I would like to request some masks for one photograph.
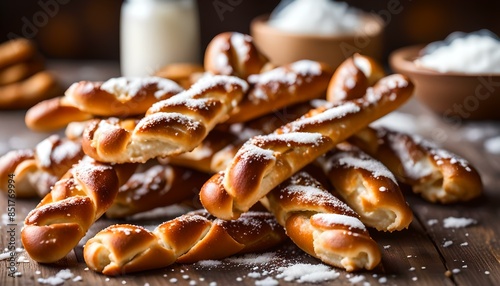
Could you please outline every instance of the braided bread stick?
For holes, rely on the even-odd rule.
[[[25,249],[33,260],[43,263],[50,263],[58,261],[67,255],[79,242],[91,226],[107,209],[112,203],[118,192],[119,186],[125,182],[131,176],[135,169],[135,165],[109,165],[97,162],[86,157],[73,167],[54,185],[52,189],[26,217],[21,234],[21,239]]]
[[[346,59],[335,71],[328,85],[326,99],[331,102],[337,102],[345,100],[350,100],[364,96],[367,89],[375,84],[379,80],[385,76],[385,73],[382,66],[372,58],[361,54],[354,54],[353,56]]]
[[[481,195],[483,188],[480,175],[468,161],[444,149],[438,147],[422,138],[380,127],[370,127],[362,130],[349,139],[351,143],[359,147],[367,153],[379,160],[391,170],[399,181],[411,186],[413,191],[429,201],[446,204],[469,201]]]
[[[0,87],[0,109],[13,109],[28,108],[38,103],[39,102],[55,96],[60,92],[60,86],[53,74],[46,71],[41,71],[21,81],[1,86]]]
[[[242,146],[224,173],[214,175],[223,177],[221,184],[218,178],[213,178],[204,185],[200,193],[201,202],[208,211],[219,218],[231,219],[246,211],[254,204],[271,190],[303,167],[370,123],[397,108],[411,96],[413,89],[413,85],[404,75],[391,75],[379,81],[373,88],[369,88],[364,98],[338,104],[331,104],[313,109],[302,117],[278,129],[272,134],[253,137]]]
[[[408,227],[411,222],[413,217],[412,212],[405,200],[393,174],[381,163],[369,156],[358,148],[347,143],[341,143],[322,157],[317,159],[336,191],[350,207],[354,209],[359,215],[362,222],[368,226],[373,227],[380,231],[388,231],[401,230]]]
[[[201,79],[188,90],[178,94],[168,99],[158,102],[148,109],[146,116],[138,121],[133,128],[122,128],[120,120],[112,119],[95,121],[87,126],[82,143],[85,153],[98,161],[119,163],[130,162],[144,162],[151,158],[171,156],[190,151],[200,144],[210,131],[218,124],[226,120],[228,115],[241,99],[248,86],[246,82],[236,77],[224,76],[212,76]]]
[[[236,254],[261,251],[277,245],[286,239],[283,229],[277,223],[273,216],[266,212],[249,212],[243,215],[238,220],[227,221],[214,218],[205,211],[194,211],[161,224],[152,232],[139,226],[129,225],[113,225],[101,231],[88,241],[84,248],[84,258],[89,268],[107,275],[116,275],[154,269],[163,268],[176,262],[181,263],[191,263],[202,260],[213,259],[221,259]]]
[[[61,128],[74,121],[81,121],[90,119],[96,116],[109,116],[124,117],[144,114],[150,106],[157,102],[171,97],[184,89],[171,80],[158,77],[134,78],[118,77],[120,78],[112,78],[104,82],[97,82],[83,81],[72,84],[66,91],[63,97],[59,97],[43,101],[30,108],[26,114],[25,119],[25,123],[30,129],[38,131],[51,131]]]
[[[204,66],[205,70],[211,73],[221,75],[229,75],[236,76],[243,79],[247,79],[250,75],[260,73],[268,63],[268,59],[255,47],[252,36],[236,32],[224,32],[214,37],[208,45],[205,52],[204,61]]]
[[[71,168],[73,164],[77,163],[84,155],[80,143],[57,135],[52,135],[37,144],[36,149],[14,150],[9,152],[0,158],[0,190],[6,192],[8,191],[2,188],[7,186],[8,174],[14,174],[16,183],[16,196],[21,198],[36,197],[43,197],[49,192],[51,187]]]
[[[291,105],[310,100],[324,96],[327,87],[333,72],[326,64],[308,60],[303,60],[269,70],[260,74],[255,74],[248,77],[248,81],[251,85],[249,92],[231,115],[227,122],[244,122],[272,112]]]
[[[287,234],[296,245],[309,254],[330,265],[352,271],[364,268],[370,270],[377,266],[381,260],[381,254],[377,244],[371,237],[364,225],[353,210],[329,192],[315,179],[305,172],[299,172],[271,191],[261,202],[273,213],[278,221],[285,229]]]
[[[117,195],[112,204],[106,212],[106,216],[110,218],[121,218],[145,211],[151,210],[155,208],[171,205],[196,198],[202,185],[209,177],[209,175],[198,171],[178,166],[166,165],[157,163],[143,171],[134,173],[130,179],[125,184],[121,186]]]

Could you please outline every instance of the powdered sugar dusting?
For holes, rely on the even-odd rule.
[[[297,144],[316,145],[323,140],[323,135],[320,133],[293,132],[292,132],[291,133],[277,134],[272,134],[260,136],[255,136],[253,140],[257,140],[261,142],[278,141],[286,142],[288,144]]]
[[[382,177],[388,178],[397,184],[396,178],[394,177],[393,173],[388,170],[382,163],[368,156],[358,156],[350,152],[338,152],[328,160],[326,167],[328,169],[336,165],[345,166],[366,170],[372,173],[373,176],[377,178]]]
[[[349,114],[358,112],[362,109],[359,106],[352,102],[348,102],[341,105],[327,109],[324,111],[310,117],[304,117],[294,122],[290,125],[291,130],[294,131],[299,130],[305,126],[313,124],[317,124],[329,121],[336,119],[341,118]]]
[[[241,88],[244,93],[248,88],[248,83],[238,77],[221,75],[215,75],[213,76],[204,76],[194,84],[187,90],[165,100],[155,103],[148,111],[148,113],[154,113],[168,106],[172,106],[185,105],[191,108],[206,109],[206,99],[201,100],[198,98],[208,90],[217,86],[220,86],[224,88],[226,92],[229,92],[237,87]]]
[[[297,85],[301,85],[305,82],[310,82],[313,77],[321,75],[322,71],[321,65],[316,62],[308,60],[300,60],[289,65],[276,68],[261,74],[250,75],[248,78],[249,83],[256,85],[252,91],[252,96],[256,98],[266,100],[268,99],[267,92],[276,93],[283,85],[288,86],[290,92],[294,93]]]
[[[315,220],[319,220],[327,224],[332,225],[338,224],[347,226],[351,228],[355,228],[363,230],[367,230],[365,226],[358,218],[346,215],[329,213],[319,213],[312,216],[311,219]]]
[[[127,99],[132,98],[136,96],[145,88],[150,85],[156,85],[156,90],[154,96],[158,99],[162,99],[165,95],[170,94],[177,94],[183,90],[178,84],[171,80],[159,77],[132,78],[122,77],[112,78],[106,81],[101,85],[101,89],[109,93],[114,94],[120,99]]]

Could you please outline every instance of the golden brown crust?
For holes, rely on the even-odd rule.
[[[45,132],[61,129],[66,126],[71,122],[76,122],[90,119],[94,116],[87,112],[82,111],[76,107],[69,104],[64,97],[57,97],[45,100],[37,104],[28,110],[25,116],[25,123],[29,129],[36,131]]]
[[[231,221],[225,221],[213,218],[205,211],[200,210],[186,214],[161,224],[152,232],[138,226],[126,225],[113,225],[101,231],[88,241],[84,248],[84,257],[89,268],[107,275],[115,275],[166,267],[174,262],[187,263],[210,259],[221,259],[235,254],[248,252],[261,251],[277,245],[285,240],[286,236],[283,230],[269,213],[255,212],[247,213],[237,220]]]
[[[228,122],[244,122],[276,111],[288,106],[317,98],[324,97],[325,92],[333,72],[326,64],[318,62],[306,60],[302,60],[284,66],[278,67],[260,74],[255,74],[248,77],[251,87],[248,93],[229,118]]]
[[[211,42],[207,46],[204,58],[204,68],[210,73],[222,75],[231,75],[246,79],[251,75],[260,73],[264,66],[268,63],[268,59],[255,47],[252,37],[248,35],[235,32],[226,32],[220,34],[213,38]]]
[[[359,214],[361,221],[366,225],[375,228],[380,231],[388,231],[401,230],[409,227],[413,217],[412,212],[405,200],[394,176],[383,164],[368,155],[356,147],[346,143],[341,143],[322,157],[317,159],[329,179],[331,184],[335,187],[336,193],[341,196],[344,201]]]
[[[466,160],[442,148],[438,147],[422,138],[384,128],[368,127],[349,139],[352,143],[379,160],[391,170],[399,181],[411,186],[414,192],[419,194],[425,199],[431,202],[437,202],[445,204],[469,201],[481,195],[483,188],[481,178],[476,169]]]
[[[247,83],[237,77],[221,76],[212,76],[199,81],[188,90],[168,99],[158,102],[149,108],[145,117],[137,121],[128,121],[130,126],[124,129],[123,120],[109,119],[98,121],[88,125],[83,137],[82,145],[85,153],[99,161],[118,163],[131,162],[144,162],[151,158],[171,156],[190,151],[200,144],[212,129],[218,124],[225,121],[232,109],[241,99],[247,88]]]
[[[233,212],[221,212],[216,205],[207,204],[203,202],[214,202],[204,195],[204,187],[201,191],[202,202],[207,210],[216,216],[227,219],[237,217],[238,213],[246,211],[269,191],[297,171],[347,138],[373,121],[397,108],[410,97],[413,91],[413,84],[405,77],[401,75],[392,75],[381,80],[372,88],[368,89],[364,98],[329,106],[322,106],[312,110],[302,117],[278,129],[274,133],[263,136],[256,136],[247,141],[238,152],[224,174],[223,185],[224,189],[219,192],[226,192],[233,198]]]
[[[111,205],[118,191],[119,187],[136,166],[129,165],[107,165],[87,158],[82,160],[71,168],[54,186],[51,191],[41,201],[26,217],[21,234],[21,239],[24,247],[31,258],[38,262],[47,263],[56,262],[68,254],[78,243],[90,227]]]
[[[285,229],[288,236],[304,251],[330,265],[344,269],[348,271],[353,271],[365,268],[370,270],[377,266],[381,259],[381,254],[377,244],[371,237],[356,213],[344,203],[329,192],[315,179],[305,172],[299,172],[271,191],[261,202],[274,214],[277,220]]]

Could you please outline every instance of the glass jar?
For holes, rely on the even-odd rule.
[[[122,4],[120,26],[120,53],[121,71],[123,76],[142,76],[151,75],[160,68],[171,63],[200,63],[200,39],[198,10],[196,0],[127,0]]]

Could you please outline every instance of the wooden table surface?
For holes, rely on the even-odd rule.
[[[458,125],[450,125],[421,107],[416,100],[412,100],[396,113],[384,119],[381,124],[387,124],[391,127],[420,135],[437,143],[469,160],[480,171],[485,187],[484,196],[472,203],[445,206],[428,203],[409,192],[405,193],[415,217],[409,229],[400,232],[386,233],[370,230],[372,237],[378,242],[383,256],[381,265],[374,270],[350,273],[337,269],[331,269],[339,274],[337,278],[322,284],[358,285],[500,285],[500,155],[485,150],[484,143],[488,139],[500,136],[500,122],[463,122]],[[310,285],[293,279],[289,281],[276,277],[280,266],[303,263],[318,265],[319,261],[305,254],[288,241],[283,245],[258,256],[246,256],[225,259],[217,263],[199,263],[183,265],[176,264],[165,269],[111,278],[93,272],[87,269],[82,259],[82,246],[80,245],[62,261],[52,265],[36,264],[21,248],[17,254],[18,277],[9,277],[8,260],[0,260],[0,285],[41,285],[37,280],[53,276],[62,269],[69,269],[76,278],[65,280],[64,285],[161,285],[165,284],[184,285],[269,285],[270,277],[278,281],[280,285]],[[23,119],[25,111],[0,111],[0,155],[11,149],[30,148],[49,135],[30,131],[25,127]],[[56,71],[65,85],[78,80],[103,80],[118,74],[117,65],[94,63],[53,63],[50,67]],[[0,227],[0,248],[6,249],[11,233],[15,234],[17,246],[22,247],[19,237],[22,222],[28,211],[36,205],[37,201],[16,199],[15,204],[16,225],[13,232],[8,232],[13,227],[5,224],[7,208],[5,194],[0,195],[0,212],[2,216]],[[126,221],[151,227],[180,213],[182,208],[168,208],[162,216],[141,216]],[[477,223],[461,228],[445,228],[443,220],[450,217],[474,219]],[[118,222],[102,218],[94,225],[82,242],[107,225]]]

